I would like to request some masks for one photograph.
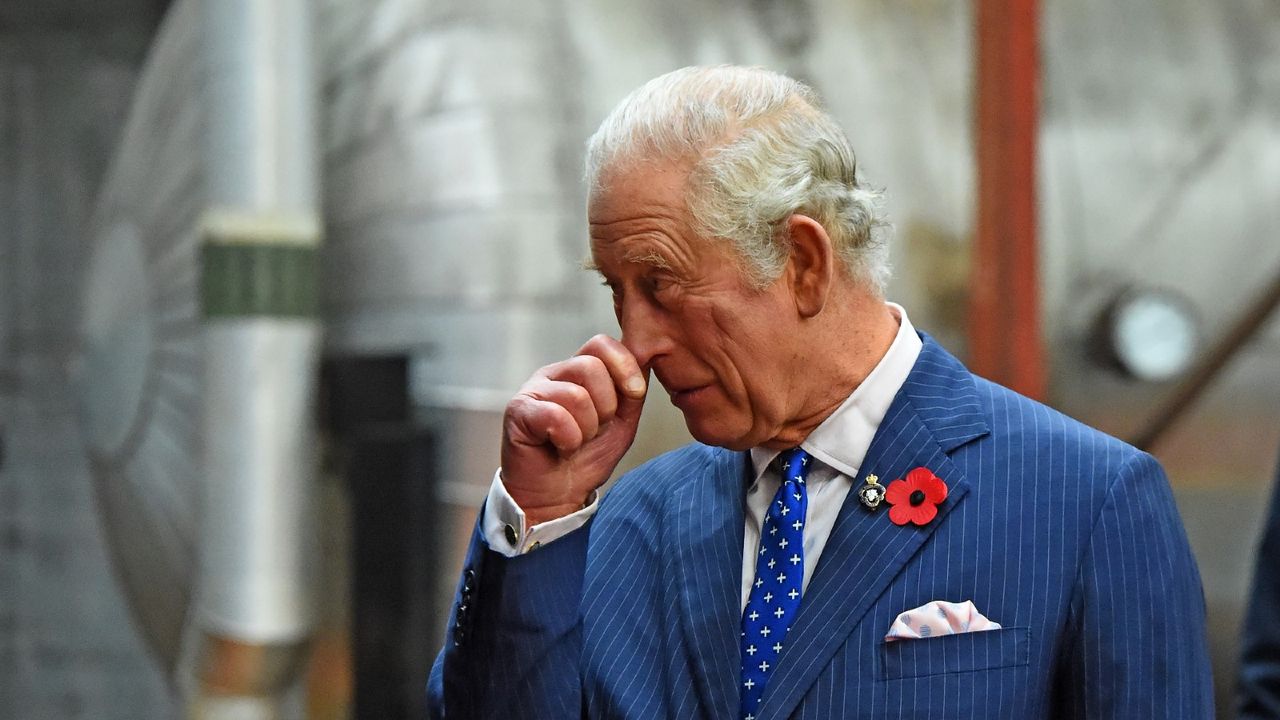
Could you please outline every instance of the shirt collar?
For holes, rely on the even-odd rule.
[[[876,432],[897,393],[905,382],[920,353],[923,344],[902,307],[892,302],[886,304],[899,323],[898,331],[890,347],[867,377],[840,406],[799,445],[820,461],[847,476],[856,477]],[[757,482],[769,464],[781,451],[756,446],[750,452],[754,473],[753,482]]]

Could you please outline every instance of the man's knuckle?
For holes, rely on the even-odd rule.
[[[522,392],[512,397],[509,401],[506,407],[506,414],[509,418],[523,415],[527,415],[531,398]]]
[[[583,368],[590,372],[598,372],[607,370],[607,366],[603,359],[595,355],[579,355],[578,359]]]
[[[616,340],[607,334],[600,333],[595,335],[585,343],[582,349],[582,354],[589,354],[594,355],[603,359],[616,359],[620,354],[618,351],[619,346]]]
[[[567,393],[571,402],[580,407],[588,406],[592,405],[591,396],[587,389],[583,386],[574,384],[567,387]]]

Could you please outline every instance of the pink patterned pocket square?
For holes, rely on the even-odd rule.
[[[1001,629],[1001,625],[988,619],[979,612],[971,601],[959,603],[936,600],[914,609],[901,613],[891,626],[885,638],[886,642],[908,639],[918,639],[953,634]]]

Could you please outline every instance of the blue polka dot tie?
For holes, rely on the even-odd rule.
[[[811,460],[809,454],[799,448],[793,448],[780,454],[782,481],[764,519],[758,552],[756,573],[742,619],[741,651],[741,717],[745,720],[754,720],[769,677],[781,653],[785,637],[800,606],[804,568],[803,533],[807,512],[807,496],[805,480]]]

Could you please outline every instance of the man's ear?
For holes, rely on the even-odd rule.
[[[813,218],[795,213],[786,221],[790,242],[790,256],[786,273],[790,281],[798,312],[805,318],[816,316],[824,307],[832,288],[836,259],[833,244],[825,228]]]

